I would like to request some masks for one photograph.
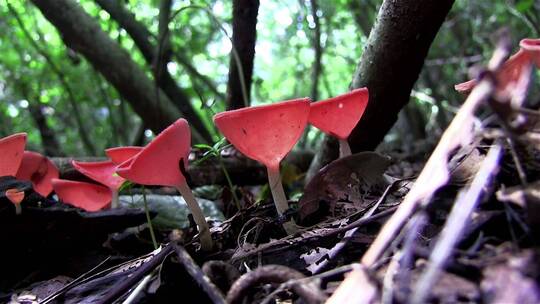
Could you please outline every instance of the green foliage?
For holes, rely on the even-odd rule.
[[[104,148],[120,145],[143,144],[152,134],[148,132],[140,139],[141,121],[117,92],[85,59],[65,46],[58,32],[29,1],[10,1],[12,12],[5,1],[0,4],[0,119],[0,136],[23,131],[29,132],[29,149],[43,151],[40,133],[28,108],[40,105],[48,125],[58,140],[63,152],[68,155],[82,155],[93,153],[81,142],[81,129],[90,137],[97,154],[101,154]],[[416,85],[413,101],[428,122],[427,128],[441,128],[452,114],[452,107],[458,106],[463,98],[454,92],[453,85],[469,78],[468,70],[471,65],[484,61],[492,50],[491,35],[495,29],[505,26],[510,28],[516,43],[523,37],[540,36],[540,4],[534,0],[482,1],[457,0],[448,18],[429,53],[424,71]],[[173,54],[168,70],[190,99],[215,139],[219,136],[212,123],[212,115],[225,109],[224,98],[226,91],[231,44],[227,36],[231,36],[232,1],[219,0],[173,1],[173,12],[187,6],[207,7],[214,17],[199,9],[188,9],[176,15],[169,24]],[[258,18],[255,66],[252,91],[253,105],[310,95],[314,60],[314,23],[310,11],[310,0],[294,1],[261,1]],[[320,39],[323,48],[322,67],[318,90],[321,100],[347,91],[367,38],[360,22],[364,20],[370,25],[374,20],[381,1],[371,0],[341,0],[337,1],[319,1]],[[92,0],[79,0],[80,4],[86,12],[98,20],[102,30],[129,52],[130,56],[151,78],[152,70],[127,32]],[[159,1],[153,0],[121,1],[152,34],[151,43],[157,44]],[[199,77],[189,72],[189,65],[211,81],[219,94],[210,90]],[[68,83],[64,85],[51,65],[55,65]],[[317,133],[312,131],[307,138],[312,143],[318,139]],[[227,35],[215,24],[214,18],[221,22]],[[214,156],[216,147],[204,147]],[[75,111],[82,116],[82,123],[75,119]],[[69,89],[78,109],[70,102]],[[21,19],[23,27],[17,21],[16,14]]]
[[[212,157],[217,159],[226,179],[234,201],[237,208],[240,211],[241,207],[240,201],[236,194],[236,189],[224,164],[221,154],[223,150],[231,146],[230,144],[227,144],[226,138],[222,138],[212,146],[204,144],[197,144],[193,146],[204,151],[205,151],[202,157],[195,162],[194,165],[199,164],[207,160]]]

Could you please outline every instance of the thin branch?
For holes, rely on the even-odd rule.
[[[151,39],[156,37],[150,33],[146,27],[140,22],[136,20],[134,15],[126,9],[120,1],[99,0],[94,1],[104,10],[127,32],[141,52],[146,62],[150,65],[154,65],[156,60],[156,47],[151,43]],[[203,141],[211,142],[212,138],[204,123],[191,104],[190,99],[182,89],[181,89],[165,67],[160,76],[160,87],[169,98],[177,109],[189,120],[194,129],[200,136]],[[168,31],[165,31],[161,37],[165,37]],[[209,82],[202,82],[206,84]]]
[[[412,303],[425,303],[429,295],[433,285],[437,282],[442,270],[452,253],[454,248],[461,237],[468,221],[470,221],[472,214],[482,195],[489,186],[497,170],[502,152],[502,147],[499,143],[495,143],[490,149],[478,172],[469,188],[459,193],[439,238],[430,256],[428,265],[426,270],[421,276],[414,288],[415,292],[412,297]]]

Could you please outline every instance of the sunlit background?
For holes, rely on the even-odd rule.
[[[128,104],[85,59],[65,47],[57,31],[29,1],[11,1],[16,15],[3,2],[0,6],[0,137],[23,131],[28,132],[28,149],[44,152],[32,110],[39,109],[54,132],[65,155],[101,155],[104,148],[147,141],[154,134],[143,126]],[[468,68],[488,57],[492,49],[491,34],[503,26],[509,27],[515,42],[524,37],[538,37],[540,19],[533,0],[511,1],[472,1],[458,0],[437,36],[412,95],[412,101],[403,112],[399,122],[400,126],[387,136],[387,141],[398,143],[438,133],[447,124],[463,97],[454,92],[453,85],[468,79]],[[174,1],[173,12],[180,10],[170,24],[174,54],[167,68],[192,101],[217,140],[220,136],[211,125],[212,114],[223,111],[231,47],[231,1]],[[316,25],[310,1],[261,0],[257,28],[257,41],[251,98],[253,104],[262,104],[311,95],[312,90],[312,72],[315,55],[314,46]],[[323,49],[322,68],[317,89],[319,100],[347,91],[381,1],[369,0],[340,0],[336,1],[319,1],[319,8],[315,13],[320,23],[320,43]],[[90,0],[79,0],[85,11],[100,21],[102,29],[127,50],[131,56],[151,77],[152,73],[131,38],[109,15]],[[159,0],[137,1],[125,1],[128,9],[155,34],[158,26]],[[320,137],[314,129],[300,145],[310,148],[315,147]],[[80,141],[83,131],[91,140],[92,148]],[[186,7],[194,4],[207,7],[209,11]]]

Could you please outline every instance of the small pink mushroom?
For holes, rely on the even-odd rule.
[[[116,172],[121,176],[133,182],[144,185],[170,186],[174,187],[180,192],[187,204],[199,229],[200,240],[202,250],[207,251],[211,250],[213,245],[209,228],[201,209],[191,191],[181,170],[182,167],[187,168],[189,155],[191,148],[191,135],[189,125],[185,119],[179,119],[174,123],[163,131],[139,153],[119,166]]]
[[[52,182],[53,188],[61,201],[65,203],[82,209],[86,211],[93,212],[101,210],[109,206],[112,198],[110,190],[103,186],[95,184],[61,179],[53,179]]]
[[[22,162],[16,174],[16,179],[31,181],[34,190],[42,196],[46,197],[53,191],[51,179],[59,177],[59,172],[57,167],[46,157],[36,152],[24,151]]]
[[[540,39],[535,39],[525,38],[527,39],[522,39],[519,44],[521,48],[527,52],[533,61],[536,67],[536,68],[540,68]]]
[[[13,188],[5,191],[5,196],[14,204],[17,216],[18,215],[20,215],[22,211],[21,207],[21,203],[25,196],[25,192],[15,188]]]
[[[120,176],[116,173],[117,165],[111,161],[91,162],[82,162],[72,161],[72,164],[75,169],[91,179],[100,183],[104,185],[110,189],[112,197],[112,201],[111,208],[118,208],[118,191],[122,184],[124,183],[125,179]]]
[[[321,101],[311,103],[311,107],[309,117],[309,123],[310,123],[324,132],[339,139],[340,157],[351,155],[351,150],[347,140],[350,134],[362,116],[367,106],[369,97],[369,93],[367,88],[360,88],[335,97]]]
[[[538,69],[540,66],[540,39],[524,39],[520,41],[520,50],[509,58],[503,65],[496,75],[496,77],[498,84],[496,94],[504,98],[511,98],[511,97],[517,89],[518,93],[528,86],[528,77],[521,77],[525,75],[530,74],[533,63]],[[458,84],[454,86],[455,90],[461,93],[468,94],[476,85],[476,80],[473,79],[463,83]]]
[[[15,176],[23,158],[23,154],[26,143],[27,133],[18,133],[0,139],[0,176]]]
[[[269,183],[272,194],[277,211],[280,216],[289,208],[287,200],[282,184],[279,168],[281,161],[297,142],[306,126],[310,109],[308,98],[301,98],[272,104],[239,109],[216,114],[213,119],[216,126],[237,149],[248,157],[263,163],[267,168]],[[297,230],[294,222],[286,222],[283,227],[290,234]]]
[[[117,165],[119,165],[138,154],[141,150],[142,152],[143,147],[133,146],[127,146],[123,147],[119,147],[111,148],[105,150],[106,155],[111,159],[111,161]]]

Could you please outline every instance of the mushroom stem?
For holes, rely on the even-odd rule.
[[[114,209],[119,207],[119,195],[118,190],[114,189],[111,189],[112,194],[111,205],[111,209]]]
[[[276,168],[267,167],[267,169],[269,184],[274,202],[279,216],[282,216],[289,208],[288,202],[284,191],[278,165],[278,167]],[[292,218],[290,221],[284,223],[283,226],[287,233],[288,234],[292,234],[298,230]]]
[[[348,143],[347,139],[339,139],[339,158],[345,157],[350,155],[352,154],[351,149]]]
[[[201,209],[187,183],[184,182],[176,186],[177,189],[183,197],[187,205],[193,216],[195,222],[198,226],[199,232],[199,237],[201,245],[201,249],[204,251],[209,251],[212,249],[213,245],[212,239],[209,228]]]

